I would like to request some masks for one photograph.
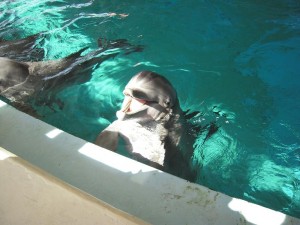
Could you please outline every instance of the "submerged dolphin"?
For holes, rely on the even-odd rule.
[[[103,61],[113,57],[120,53],[117,51],[101,54],[102,53],[109,49],[124,49],[125,53],[129,51],[134,51],[135,46],[123,41],[122,46],[118,48],[118,41],[112,41],[107,47],[99,46],[100,48],[82,56],[82,54],[87,48],[81,49],[81,50],[62,59],[45,61],[25,61],[25,62],[12,59],[17,57],[14,55],[10,56],[14,52],[22,55],[34,46],[34,39],[38,36],[36,35],[17,41],[4,41],[0,42],[0,56],[8,56],[11,58],[4,57],[0,57],[0,96],[2,96],[9,100],[12,105],[33,115],[29,104],[27,104],[30,99],[34,99],[35,102],[42,104],[47,105],[51,108],[53,103],[58,103],[61,108],[62,103],[55,99],[55,95],[62,89],[79,82],[87,82],[91,77],[91,71],[86,71],[89,69],[91,70],[94,65],[100,65]],[[22,43],[26,43],[25,47]]]
[[[27,60],[32,60],[37,61],[41,60],[44,56],[44,49],[37,47],[38,43],[44,39],[43,35],[41,33],[39,34],[32,35],[22,39],[14,40],[8,40],[0,39],[0,56],[3,57],[7,57],[11,59],[26,61]]]
[[[168,80],[162,76],[156,73],[148,71],[142,71],[133,77],[126,86],[123,92],[125,97],[121,109],[116,113],[118,119],[115,121],[99,134],[95,142],[98,145],[110,150],[128,154],[130,157],[154,167],[192,181],[195,175],[190,171],[189,160],[179,148],[182,136],[184,135],[184,117],[178,101],[177,94],[174,88]]]
[[[69,86],[78,82],[84,82],[89,80],[92,74],[88,72],[84,74],[79,73],[94,64],[99,64],[105,60],[116,55],[115,53],[99,57],[93,57],[98,54],[96,50],[92,55],[80,56],[82,50],[65,58],[57,60],[32,62],[21,62],[7,58],[0,57],[0,95],[9,100],[12,105],[22,110],[26,110],[25,108],[31,107],[27,103],[29,100],[34,98],[35,101],[50,106],[55,103],[59,103],[55,99],[55,95],[61,90]],[[30,110],[26,112],[30,113]]]

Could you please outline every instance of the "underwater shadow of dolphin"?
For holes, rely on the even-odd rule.
[[[125,97],[121,109],[116,113],[118,119],[101,132],[96,139],[95,144],[110,150],[124,154],[132,158],[156,168],[191,181],[195,181],[195,175],[192,171],[190,164],[191,151],[188,156],[180,150],[180,144],[186,132],[184,114],[180,107],[176,91],[169,81],[164,77],[156,73],[148,71],[142,71],[133,77],[126,86],[123,92]]]
[[[143,47],[132,45],[122,39],[121,46],[118,40],[114,41],[106,41],[107,46],[101,46],[99,42],[99,49],[92,51],[85,55],[81,54],[88,48],[84,48],[62,59],[45,61],[18,61],[10,58],[19,58],[12,54],[16,53],[23,57],[34,48],[36,39],[41,35],[34,35],[21,40],[11,41],[1,41],[0,44],[0,95],[6,98],[13,106],[36,117],[34,109],[27,102],[33,99],[38,106],[40,104],[49,106],[51,109],[53,104],[57,104],[61,109],[64,105],[55,97],[58,92],[74,84],[88,81],[91,77],[92,68],[97,65],[98,66],[104,61],[114,57],[123,52],[132,52]],[[115,51],[103,54],[101,54],[110,49],[114,49]],[[9,56],[9,58],[1,56]]]

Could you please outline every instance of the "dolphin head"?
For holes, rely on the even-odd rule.
[[[151,120],[159,121],[166,117],[166,116],[170,116],[175,108],[179,105],[176,91],[169,81],[162,76],[156,73],[149,71],[142,71],[134,76],[125,87],[123,93],[125,97],[121,109],[117,113],[117,117],[122,120],[127,119],[138,118],[144,120],[147,118]]]

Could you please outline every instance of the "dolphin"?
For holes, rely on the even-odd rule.
[[[190,169],[190,160],[180,149],[181,138],[185,135],[184,122],[184,114],[180,107],[176,91],[170,82],[164,77],[154,72],[148,71],[142,71],[132,77],[123,90],[124,98],[121,109],[116,112],[117,119],[113,122],[97,136],[95,144],[115,152],[119,152],[148,165],[191,181],[196,177]]]
[[[87,68],[94,64],[99,64],[105,60],[115,56],[117,53],[106,54],[102,56],[96,57],[99,53],[99,51],[95,51],[90,54],[83,56],[80,54],[86,49],[83,49],[63,59],[45,61],[29,62],[22,62],[3,57],[0,57],[0,95],[4,97],[13,105],[22,110],[22,106],[26,106],[29,100],[35,98],[36,103],[40,102],[51,107],[55,103],[59,103],[55,99],[55,95],[61,90],[69,86],[79,82],[87,82],[91,77],[91,72],[86,71]],[[86,73],[82,75],[81,71],[85,71]]]
[[[37,44],[43,41],[44,37],[42,33],[38,33],[40,34],[35,34],[22,39],[12,40],[10,40],[0,39],[0,56],[3,57],[7,57],[11,59],[20,60],[24,61],[29,60],[39,61],[43,59],[45,53],[43,48],[39,48]]]
[[[102,62],[119,54],[120,54],[124,48],[125,53],[131,51],[132,53],[137,46],[132,45],[122,39],[122,45],[120,46],[119,41],[106,41],[107,46],[101,46],[99,43],[99,49],[92,51],[85,55],[81,55],[88,48],[84,48],[66,57],[61,59],[44,61],[40,60],[36,61],[20,61],[14,53],[17,53],[21,56],[29,52],[28,48],[32,49],[35,41],[39,35],[34,35],[21,40],[11,41],[0,41],[0,96],[5,97],[13,106],[34,116],[34,112],[28,102],[33,99],[38,104],[48,105],[51,109],[53,104],[57,104],[61,108],[64,104],[54,97],[58,92],[67,87],[79,83],[87,82],[91,77],[91,70],[95,65],[99,66]],[[115,49],[115,51],[105,52],[110,49]]]

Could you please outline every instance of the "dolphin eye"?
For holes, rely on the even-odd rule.
[[[170,99],[167,99],[164,103],[165,107],[169,108],[170,106],[171,108],[171,103]]]
[[[139,99],[147,100],[147,95],[145,93],[138,90],[133,90],[132,93],[132,97]]]

